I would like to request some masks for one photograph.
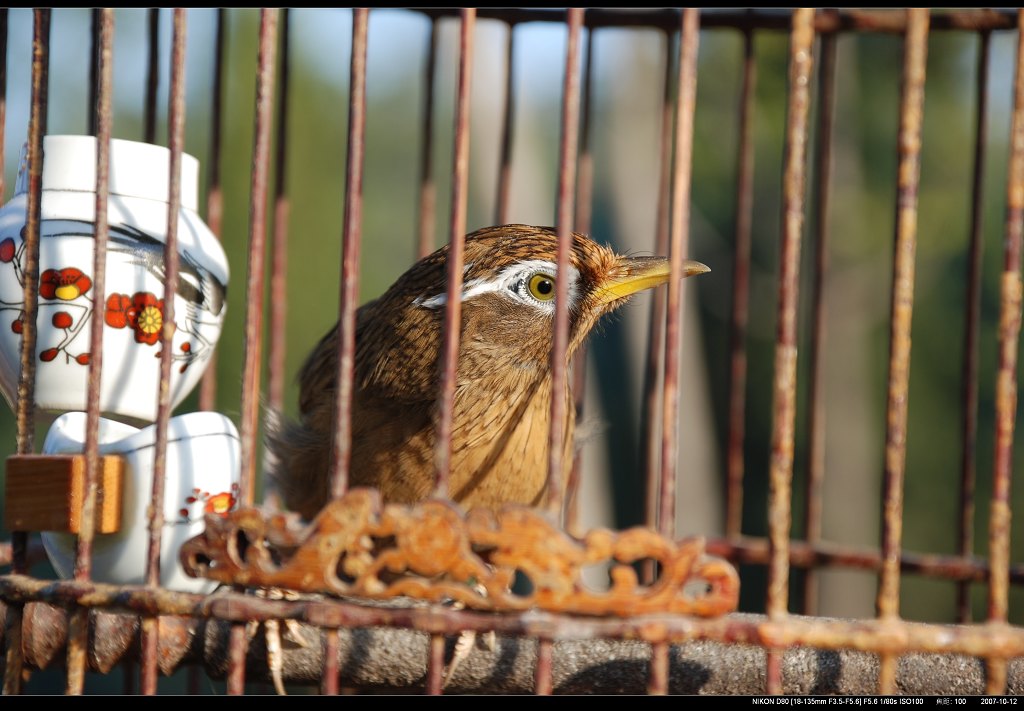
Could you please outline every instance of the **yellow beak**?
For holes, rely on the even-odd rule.
[[[599,304],[605,304],[622,299],[638,292],[666,283],[670,277],[670,263],[668,259],[660,257],[633,257],[620,259],[618,272],[624,274],[607,280],[598,286],[595,296]],[[686,260],[682,266],[682,278],[710,272],[710,268],[698,261]]]

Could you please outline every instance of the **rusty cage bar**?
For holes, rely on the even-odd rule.
[[[338,521],[325,514],[299,536],[268,486],[263,510],[258,503],[263,403],[284,410],[292,350],[286,333],[301,306],[287,296],[297,237],[295,176],[303,167],[296,131],[307,131],[308,60],[301,35],[308,10],[216,10],[212,45],[201,67],[187,52],[185,9],[171,11],[166,111],[169,203],[161,276],[167,294],[179,291],[180,164],[186,147],[186,69],[210,80],[206,221],[247,270],[239,323],[241,362],[214,359],[201,384],[200,408],[222,407],[238,421],[241,469],[236,511],[206,518],[206,533],[188,542],[181,560],[225,587],[207,596],[159,587],[175,326],[174,297],[162,302],[155,450],[144,585],[95,582],[103,460],[99,444],[104,322],[92,319],[81,520],[71,580],[34,577],[45,554],[27,531],[12,530],[0,549],[4,693],[22,693],[36,670],[65,665],[64,691],[83,694],[88,670],[106,674],[121,664],[146,695],[158,693],[158,674],[201,667],[233,694],[266,690],[265,681],[317,684],[326,695],[359,688],[441,692],[855,693],[1024,694],[1024,620],[1010,602],[1024,580],[1024,565],[1011,537],[1024,197],[1024,11],[832,10],[773,11],[473,9],[390,10],[424,21],[427,53],[411,75],[419,88],[417,138],[404,171],[415,178],[410,256],[424,257],[435,249],[438,195],[451,190],[434,458],[435,498],[448,495],[464,281],[464,241],[479,186],[490,186],[474,159],[489,116],[474,116],[477,87],[497,87],[493,209],[499,223],[518,221],[512,202],[523,130],[525,27],[558,27],[565,43],[557,113],[545,119],[558,144],[552,177],[557,273],[568,273],[573,231],[605,230],[597,176],[616,169],[600,146],[603,42],[613,28],[653,36],[657,160],[643,169],[658,186],[649,206],[655,228],[640,250],[669,257],[668,287],[651,298],[634,466],[646,528],[583,534],[579,453],[567,472],[562,460],[567,409],[583,410],[584,355],[569,367],[570,281],[555,281],[550,416],[545,507],[515,523],[526,551],[511,568],[551,556],[551,569],[614,559],[607,595],[576,588],[559,598],[513,593],[470,575],[484,596],[439,583],[448,531],[468,550],[512,519],[486,519],[431,503],[387,510],[349,488],[361,257],[388,246],[376,236],[392,226],[368,208],[378,138],[371,120],[374,9],[320,11],[349,18],[350,53],[319,60],[347,68],[345,122],[344,159],[319,150],[345,187],[333,200],[341,228],[319,242],[340,246],[339,324],[330,480]],[[836,184],[851,119],[837,108],[855,74],[841,43],[852,36],[896,36],[903,45],[891,152],[894,179],[889,296],[884,420],[875,431],[881,459],[861,467],[878,473],[881,500],[877,546],[830,540],[823,522],[830,476],[826,434],[829,304],[839,293],[833,227],[842,202]],[[964,292],[959,407],[956,544],[949,550],[916,551],[905,543],[911,378],[913,315],[933,288],[914,284],[919,248],[933,242],[922,186],[929,171],[926,84],[947,66],[928,50],[937,35],[977,36],[969,175],[958,188],[970,197],[962,267]],[[26,224],[19,252],[0,241],[0,266],[17,263],[21,304],[0,300],[1,327],[21,335],[11,461],[37,462],[35,397],[43,178],[51,63],[51,23],[71,11],[36,9],[30,56],[11,56],[11,10],[0,10],[0,136],[26,136]],[[701,52],[720,37],[737,38],[734,163],[718,152],[715,160],[734,170],[730,234],[711,275],[728,287],[705,287],[699,311],[682,280],[683,260],[712,244],[693,237],[701,224],[698,162],[712,155],[698,124],[710,72]],[[421,601],[367,601],[330,595],[361,579],[343,556],[329,565],[328,587],[287,592],[288,557],[328,549],[357,513],[367,515],[365,539],[414,538],[437,558],[434,575],[393,588]],[[722,493],[722,529],[683,539],[677,520],[696,474],[680,434],[681,403],[700,394],[685,366],[684,343],[695,333],[722,342],[705,348],[724,364],[711,366],[722,466],[710,475]],[[111,137],[126,135],[115,107],[114,38],[123,12],[92,10],[88,131],[97,137],[93,289],[105,294]],[[870,573],[876,586],[875,616],[820,617],[823,574],[834,570]],[[162,11],[149,9],[138,64],[147,70],[140,130],[148,144],[158,142]],[[945,583],[956,600],[948,621],[906,620],[905,575]],[[994,141],[1006,139],[1005,219],[986,231],[984,218]],[[502,28],[503,77],[474,75],[477,33],[492,24]],[[709,587],[682,608],[668,606],[666,586],[683,560]],[[497,650],[472,651],[461,676],[452,665],[452,636],[500,634]],[[767,252],[771,257],[772,338],[758,334]],[[781,163],[765,168],[758,140],[783,122]],[[245,161],[227,124],[240,111],[253,130]],[[940,669],[952,655],[984,662],[922,681],[915,668]],[[994,136],[995,91],[1009,97],[1009,137]],[[770,371],[770,411],[755,410],[748,395]],[[31,71],[30,97],[14,96],[7,69]],[[985,239],[1002,245],[997,286],[985,264]],[[972,585],[985,585],[985,620],[971,623]],[[231,101],[243,74],[254,91],[252,111]],[[724,296],[722,328],[710,328],[706,300]],[[749,439],[756,416],[769,440],[755,461]],[[810,679],[807,651],[835,653]],[[996,64],[998,38],[1012,38],[1013,58]],[[246,193],[247,213],[236,217],[228,193]],[[760,100],[773,86],[786,86],[775,110]],[[750,609],[735,613],[716,601],[739,595]],[[452,84],[451,124],[439,119],[448,83]],[[439,158],[440,135],[451,142],[451,163]],[[991,473],[977,464],[991,440]],[[604,679],[595,658],[621,670]],[[16,104],[28,123],[8,127]],[[635,539],[641,553],[615,553]],[[575,403],[560,396],[575,381]],[[306,639],[282,650],[287,634]],[[757,195],[771,186],[778,204]]]

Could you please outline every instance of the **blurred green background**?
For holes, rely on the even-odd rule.
[[[878,544],[895,203],[896,148],[902,40],[898,35],[839,36],[825,353],[827,437],[824,538],[868,548]],[[970,33],[934,32],[929,42],[920,196],[903,538],[907,551],[956,553],[961,445],[961,376],[979,39]],[[683,446],[681,505],[709,511],[706,519],[684,518],[683,533],[720,534],[727,407],[727,384],[742,35],[732,30],[702,31],[695,137],[690,254],[714,271],[689,283],[683,392],[692,409],[700,458]],[[291,199],[287,330],[265,336],[287,340],[289,387],[305,353],[336,320],[346,138],[350,10],[292,10],[287,182]],[[424,66],[430,21],[412,10],[380,9],[370,13],[361,299],[374,298],[408,267],[415,255]],[[651,252],[655,230],[664,34],[650,29],[601,29],[594,37],[593,139],[595,175],[593,236],[623,251]],[[783,31],[757,34],[756,153],[751,277],[744,534],[765,534],[788,39]],[[218,409],[238,421],[258,10],[229,10],[223,152],[224,240],[232,270],[229,306],[217,362]],[[623,527],[642,522],[643,494],[637,473],[641,368],[650,302],[642,298],[604,326],[591,342],[590,387],[606,429],[585,456],[603,467],[594,480],[605,522]],[[994,379],[1015,32],[992,35],[984,211],[984,281],[981,299],[977,516],[975,554],[986,555],[993,444]],[[553,224],[565,28],[559,24],[530,23],[516,27],[516,110],[512,222]],[[476,27],[468,229],[493,224],[507,27],[482,19]],[[54,10],[51,48],[49,134],[86,132],[90,12],[86,10]],[[207,180],[216,10],[188,10],[186,149],[202,161],[201,205]],[[114,136],[141,141],[145,90],[146,10],[116,11]],[[447,240],[457,21],[442,20],[437,75],[434,146],[438,244]],[[4,171],[9,199],[28,123],[31,11],[15,8],[11,11]],[[808,323],[813,241],[804,234],[793,534],[801,537],[807,423]],[[874,614],[875,575],[833,571],[822,575],[820,613],[864,617]],[[955,586],[908,574],[903,578],[901,614],[910,619],[947,622],[955,616]],[[162,53],[158,142],[165,142],[170,12],[161,12]],[[764,571],[744,566],[742,609],[763,609]],[[0,457],[14,451],[14,415],[1,414]],[[972,588],[975,619],[985,617],[985,587]],[[1023,621],[1020,590],[1011,594],[1011,619]],[[1015,532],[1012,561],[1021,561],[1020,534]],[[1019,480],[1013,490],[1015,509],[1024,506]],[[800,586],[795,584],[793,610],[799,610]],[[177,412],[196,409],[194,395]]]

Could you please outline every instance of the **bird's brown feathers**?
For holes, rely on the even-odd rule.
[[[551,381],[549,366],[552,326],[549,314],[498,289],[462,297],[462,327],[455,398],[449,497],[467,506],[497,507],[505,503],[541,504],[545,493]],[[433,492],[435,427],[441,337],[448,248],[444,247],[413,265],[381,297],[362,306],[357,314],[350,485],[379,487],[385,502],[413,503]],[[337,325],[316,346],[300,372],[299,422],[279,422],[270,429],[271,473],[287,506],[310,518],[329,500],[338,332]],[[554,228],[508,225],[480,230],[466,237],[464,285],[489,284],[500,274],[530,260],[555,262],[557,239]],[[570,357],[602,315],[615,308],[622,300],[590,298],[608,278],[622,276],[624,258],[581,235],[574,235],[570,262],[577,272],[576,297],[570,312]],[[567,409],[565,463],[569,462],[575,416],[571,407]]]

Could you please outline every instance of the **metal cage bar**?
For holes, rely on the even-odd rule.
[[[789,591],[789,537],[791,530],[791,500],[795,433],[797,344],[797,313],[801,241],[805,210],[804,197],[814,33],[814,11],[807,9],[794,10],[790,40],[786,143],[783,185],[781,254],[779,261],[778,296],[772,410],[772,438],[769,480],[769,561],[766,609],[769,619],[782,620],[788,613]],[[771,648],[767,658],[767,693],[780,694],[782,689],[781,653]]]
[[[30,113],[27,151],[29,187],[26,206],[24,282],[20,364],[16,406],[17,454],[30,454],[34,448],[34,426],[35,354],[37,333],[41,183],[43,157],[42,146],[47,124],[49,49],[51,9],[40,8],[33,11],[33,28]],[[4,679],[4,694],[19,693],[21,689],[23,664],[21,627],[24,608],[15,604],[10,610],[11,620],[10,631],[6,638],[7,648]],[[26,573],[28,569],[27,558],[28,533],[21,531],[12,531],[12,569],[14,573]]]
[[[177,7],[173,12],[172,52],[168,108],[169,179],[167,231],[164,246],[164,295],[172,295],[177,292],[179,277],[178,227],[181,204],[181,158],[184,146],[185,106],[185,77],[186,10]],[[175,319],[174,298],[164,298],[161,329],[159,340],[161,351],[151,505],[147,513],[149,533],[145,581],[148,586],[160,585],[160,556],[164,523],[166,460],[171,403],[170,382],[173,353],[172,341]],[[158,629],[156,616],[142,618],[142,672],[140,689],[143,694],[155,695],[157,686]]]
[[[7,73],[8,64],[7,60],[8,38],[8,8],[2,8],[0,12],[0,166],[5,165],[6,153],[4,146],[4,141],[6,134],[7,86],[8,86]],[[5,179],[0,170],[0,196],[4,196],[6,191]]]
[[[680,279],[683,259],[688,250],[689,232],[689,204],[692,163],[693,126],[696,100],[699,13],[689,8],[682,13],[679,41],[679,67],[677,73],[676,114],[674,129],[674,158],[671,183],[672,187],[669,240],[670,273],[667,293],[664,358],[661,467],[658,528],[665,535],[673,535],[675,530],[675,490],[677,473],[679,393],[679,373],[682,335],[683,293]]]
[[[246,288],[247,300],[240,414],[240,443],[242,468],[240,482],[240,497],[247,506],[255,500],[255,473],[259,411],[260,376],[262,356],[262,312],[264,288],[266,225],[266,206],[268,197],[274,84],[278,27],[278,10],[262,9],[260,13],[260,20],[254,117],[255,122],[250,189],[248,263]],[[247,640],[244,625],[236,624],[231,628],[228,658],[229,663],[227,692],[234,695],[244,693]]]
[[[900,554],[902,534],[903,491],[905,471],[907,410],[910,366],[911,331],[917,222],[917,196],[919,184],[921,136],[929,15],[927,10],[907,10],[908,16],[901,97],[899,139],[898,200],[893,271],[886,439],[883,488],[882,560],[877,601],[879,618],[888,619],[899,617]],[[880,658],[879,693],[892,694],[895,688],[896,656],[886,654]]]
[[[368,8],[353,9],[352,48],[350,74],[349,119],[345,194],[345,203],[339,295],[338,351],[336,381],[335,427],[331,468],[331,488],[334,498],[342,496],[348,487],[351,446],[353,386],[355,363],[355,331],[358,296],[358,274],[362,217],[362,190],[366,113],[366,66],[368,23]]]
[[[908,24],[904,13],[887,9],[844,9],[836,13],[819,12],[814,19],[815,34],[840,33],[866,33],[901,34],[906,31]],[[701,26],[706,29],[716,29],[789,31],[791,24],[791,9],[756,9],[705,12]],[[632,10],[594,8],[587,11],[587,28],[611,27],[654,28],[673,31],[678,27],[680,10],[676,8],[653,10],[642,9]],[[935,31],[973,31],[1014,29],[1016,25],[1016,12],[1006,9],[968,9],[945,12],[934,16],[931,29]],[[480,8],[479,18],[519,23],[534,22],[560,22],[564,17],[564,10],[535,8]],[[430,8],[415,10],[431,18],[456,16],[460,10],[451,8]]]
[[[1021,256],[1024,231],[1024,113],[1024,9],[1018,12],[1018,41],[1015,71],[1014,100],[1010,140],[1010,159],[1008,168],[1006,224],[1005,228],[998,342],[999,350],[996,380],[996,414],[995,453],[989,525],[989,552],[991,568],[988,603],[988,620],[996,624],[1006,624],[1009,605],[1008,597],[1011,511],[1009,498],[1012,472],[1012,454],[1016,415],[1017,366],[1022,308]],[[987,660],[987,692],[993,694],[1006,693],[1006,657],[992,655]]]
[[[693,126],[696,104],[699,13],[696,9],[685,9],[681,16],[677,83],[669,241],[670,277],[667,286],[661,435],[662,441],[660,469],[658,530],[665,536],[674,536],[676,502],[675,491],[677,471],[680,362],[682,337],[683,299],[682,275],[684,258],[688,251],[689,235],[689,206],[692,171]]]
[[[582,95],[578,167],[575,202],[574,231],[586,235],[590,235],[593,201],[593,151],[591,135],[593,49],[595,36],[591,31],[587,37],[583,68]],[[565,487],[566,492],[562,518],[566,530],[574,532],[579,530],[578,492],[583,475],[582,448],[575,448]],[[577,423],[581,422],[583,417],[586,385],[587,345],[584,341],[578,348],[572,360],[571,372],[574,415]]]
[[[829,263],[828,257],[829,217],[832,159],[832,133],[835,97],[835,69],[836,35],[825,35],[820,40],[820,62],[818,72],[818,120],[815,162],[814,201],[816,208],[814,223],[814,269],[811,302],[812,311],[810,361],[811,379],[808,396],[809,420],[808,430],[806,499],[804,514],[805,539],[810,543],[817,543],[821,539],[823,490],[825,471],[825,399],[824,354],[826,335],[825,287]],[[817,608],[817,574],[811,569],[805,573],[803,614],[814,614]]]
[[[261,10],[255,112],[255,130],[250,190],[249,217],[249,242],[246,290],[245,344],[242,376],[242,390],[240,410],[240,429],[242,472],[240,489],[243,501],[248,505],[255,500],[255,473],[259,411],[260,375],[262,359],[263,300],[264,290],[266,223],[266,206],[268,194],[275,62],[277,38],[277,11]]]
[[[579,50],[584,11],[580,8],[569,8],[566,13],[568,37],[562,100],[556,224],[557,232],[556,275],[568,275],[575,210],[581,89]],[[557,520],[562,520],[562,508],[565,495],[565,456],[567,449],[567,424],[569,416],[567,358],[569,342],[569,279],[557,278],[555,285],[552,351],[550,357],[551,383],[551,401],[548,445],[547,508]]]
[[[279,54],[281,67],[278,89],[274,172],[275,170],[274,189],[273,225],[271,237],[272,260],[270,281],[271,303],[270,331],[280,336],[270,339],[268,366],[268,403],[275,412],[284,412],[284,396],[287,379],[285,371],[287,308],[288,226],[290,211],[290,202],[287,190],[288,153],[287,148],[290,64],[289,29],[291,9],[284,7],[281,21]]]
[[[540,636],[537,641],[537,655],[535,671],[535,686],[534,690],[537,695],[551,695],[553,691],[552,675],[553,657],[553,645],[551,640]]]
[[[515,102],[515,24],[509,24],[507,29],[505,66],[506,72],[504,91],[504,107],[502,119],[500,157],[496,199],[495,204],[495,217],[497,225],[507,224],[510,220],[510,207],[512,164],[512,154],[514,142]],[[427,65],[432,77],[433,64]],[[436,26],[436,20],[432,20],[432,28]],[[428,83],[428,87],[432,92],[432,83]]]
[[[440,695],[443,689],[444,681],[444,661],[445,639],[443,634],[431,634],[428,651],[426,685],[426,694],[431,695]]]
[[[979,325],[982,275],[984,179],[988,113],[987,90],[990,59],[990,32],[984,31],[979,36],[978,62],[976,80],[976,123],[974,161],[972,182],[971,221],[967,278],[967,302],[965,313],[963,362],[961,379],[963,431],[960,508],[958,535],[958,553],[965,557],[973,554],[974,540],[974,527],[978,414],[978,373]],[[970,587],[962,582],[957,589],[957,613],[959,622],[970,621]]]
[[[431,18],[423,80],[424,84],[424,93],[422,115],[419,198],[419,213],[417,227],[417,258],[425,257],[435,249],[436,189],[433,177],[433,119],[438,32],[438,20]]]
[[[226,70],[225,55],[227,42],[226,11],[223,7],[217,9],[211,103],[210,101],[210,141],[207,159],[209,165],[206,202],[206,223],[214,235],[221,239],[223,215],[223,191],[221,176],[224,100],[224,75]],[[203,411],[215,410],[217,390],[217,354],[215,349],[211,354],[206,371],[200,381],[199,409]]]
[[[321,688],[322,695],[337,695],[339,690],[339,671],[338,663],[339,637],[337,629],[331,629],[326,632],[325,638],[324,657]]]
[[[726,454],[726,534],[731,538],[740,536],[742,527],[745,423],[746,409],[747,351],[746,342],[749,313],[749,292],[754,170],[754,102],[757,77],[754,50],[754,33],[746,29],[743,34],[744,41],[742,86],[739,103],[739,141],[737,155],[737,179],[735,217],[735,243],[733,261],[733,287],[730,332],[730,366],[728,386],[729,409]]]
[[[456,374],[461,318],[461,294],[464,259],[464,244],[468,198],[469,147],[470,131],[470,89],[472,80],[473,40],[476,16],[475,7],[461,10],[460,40],[453,155],[451,210],[449,226],[449,248],[446,271],[446,299],[442,334],[441,371],[435,455],[435,493],[447,497],[450,468]]]
[[[664,331],[666,319],[665,310],[666,295],[659,289],[652,294],[649,321],[649,341],[646,351],[643,393],[643,416],[641,420],[639,470],[645,481],[645,524],[653,528],[658,526],[661,440],[658,425],[661,413],[660,378],[663,371]],[[670,223],[673,125],[674,114],[673,97],[673,71],[675,55],[673,51],[673,35],[667,30],[664,34],[665,46],[663,85],[661,108],[661,130],[659,138],[659,170],[656,231],[654,238],[654,254],[668,253]],[[653,582],[654,572],[653,563],[645,565],[644,576],[648,583]]]
[[[96,70],[95,92],[91,106],[96,139],[95,241],[93,267],[93,286],[97,294],[105,294],[108,234],[108,206],[110,167],[110,143],[112,131],[112,66],[114,19],[112,9],[99,9],[94,17]],[[77,544],[74,579],[87,582],[92,576],[92,561],[100,461],[99,452],[100,386],[103,362],[103,321],[96,317],[91,321],[87,395],[87,412],[85,446],[86,466],[80,530]],[[82,694],[87,664],[88,614],[87,609],[72,609],[69,621],[66,691],[72,694]]]
[[[768,567],[767,619],[657,620],[596,618],[582,620],[566,615],[498,616],[448,609],[392,610],[332,601],[257,600],[231,591],[218,600],[158,589],[163,456],[157,459],[146,586],[110,586],[90,581],[91,510],[96,490],[99,356],[91,364],[86,511],[73,580],[51,583],[27,577],[27,538],[15,531],[10,550],[14,573],[0,577],[0,598],[7,607],[5,692],[18,692],[25,663],[36,664],[40,644],[22,634],[22,623],[50,615],[62,619],[68,664],[67,691],[79,694],[91,653],[86,644],[91,612],[116,608],[142,616],[142,692],[156,693],[157,644],[173,643],[156,625],[157,616],[183,615],[182,630],[206,620],[229,623],[228,691],[241,694],[246,686],[246,621],[294,619],[325,628],[321,691],[339,692],[339,628],[380,625],[416,629],[430,634],[425,689],[436,694],[444,689],[444,634],[490,630],[537,639],[534,691],[555,691],[555,644],[564,639],[642,638],[650,642],[649,693],[669,691],[669,644],[698,639],[761,645],[768,650],[767,690],[783,692],[781,652],[797,644],[825,649],[855,648],[880,655],[879,691],[893,692],[898,656],[916,651],[970,655],[986,660],[988,693],[1007,691],[1007,660],[1024,654],[1024,630],[1008,623],[1009,585],[1024,582],[1024,565],[1010,563],[1010,491],[1016,406],[1016,369],[1021,310],[1021,245],[1024,228],[1024,48],[1020,43],[1024,13],[961,11],[929,17],[927,11],[703,12],[701,28],[730,27],[743,33],[730,374],[726,538],[709,541],[708,552]],[[822,364],[835,40],[840,32],[905,33],[904,82],[900,107],[899,172],[893,281],[881,548],[872,550],[821,540],[817,493],[823,475]],[[963,445],[960,532],[956,556],[914,552],[902,549],[902,506],[924,72],[929,31],[960,30],[980,35],[963,372]],[[508,22],[507,68],[496,209],[500,222],[508,218],[516,94],[513,68],[515,27],[522,22],[565,22],[569,33],[562,110],[558,206],[559,262],[565,269],[571,228],[587,229],[590,204],[590,85],[595,27],[655,27],[672,34],[679,27],[677,121],[672,123],[672,41],[667,46],[657,242],[659,254],[669,249],[676,271],[687,247],[698,20],[696,10],[650,12],[593,10],[481,9],[478,16]],[[768,538],[742,536],[743,431],[747,309],[753,189],[754,42],[759,32],[789,29],[792,37],[776,346]],[[977,425],[981,224],[990,32],[1015,27],[1018,41],[999,323],[995,457],[987,560],[971,554]],[[246,365],[242,398],[243,500],[254,500],[262,321],[264,223],[269,170],[277,12],[263,10],[261,20],[250,222]],[[814,276],[806,542],[790,540],[796,386],[796,318],[814,34],[822,34],[820,67]],[[666,303],[654,298],[648,373],[664,370],[665,394],[659,408],[657,375],[645,386],[648,432],[643,469],[660,475],[650,483],[652,524],[674,536],[682,286],[673,278]],[[46,133],[49,10],[36,10],[33,58],[27,273],[18,410],[18,451],[31,454],[38,263],[42,136]],[[339,346],[339,381],[351,387],[365,116],[366,9],[354,15],[340,326],[353,340]],[[815,570],[827,566],[878,572],[878,618],[853,622],[789,617],[789,576],[793,567],[807,568],[804,601],[813,606]],[[462,9],[446,323],[458,323],[467,196],[470,72],[476,11]],[[952,581],[959,591],[958,614],[967,619],[969,584],[988,580],[988,624],[959,627],[904,622],[899,615],[899,576],[907,572]],[[98,133],[96,289],[101,292],[107,148],[110,133],[109,34],[96,49],[89,90]],[[420,188],[420,255],[432,248],[434,211],[431,147],[438,21],[455,10],[423,10],[430,22]],[[572,485],[563,496],[559,428],[569,403],[558,396],[565,381],[566,295],[560,294],[551,367],[556,375],[549,438],[549,502],[553,512],[572,502]],[[287,200],[284,189],[289,11],[285,12],[278,113],[272,289],[283,289]],[[446,496],[458,329],[446,326],[442,381],[449,390],[439,402],[437,494]],[[183,149],[184,10],[176,10],[167,135],[174,169]],[[218,13],[209,223],[220,222],[219,158],[225,10]],[[155,133],[158,15],[150,10],[149,79],[145,120],[148,139]],[[170,332],[164,329],[158,450],[169,419]],[[284,352],[270,355],[271,397],[279,408]],[[342,421],[351,415],[351,393],[339,394],[337,446],[349,438]],[[174,217],[168,234],[166,291],[174,291]],[[589,28],[581,107],[579,31]],[[108,9],[95,14],[98,31],[114,18]],[[203,662],[201,652],[181,650],[181,660]],[[172,211],[176,215],[178,181],[172,178]],[[582,128],[582,152],[576,156],[576,129]],[[6,12],[2,10],[0,33],[6,42]],[[270,327],[283,329],[283,308]],[[335,495],[347,487],[336,477]],[[92,340],[103,334],[93,323]]]
[[[144,99],[143,140],[148,143],[156,143],[156,121],[160,67],[159,57],[160,49],[159,37],[160,21],[160,8],[149,8],[147,14],[148,28],[147,32],[148,50],[146,89]]]

